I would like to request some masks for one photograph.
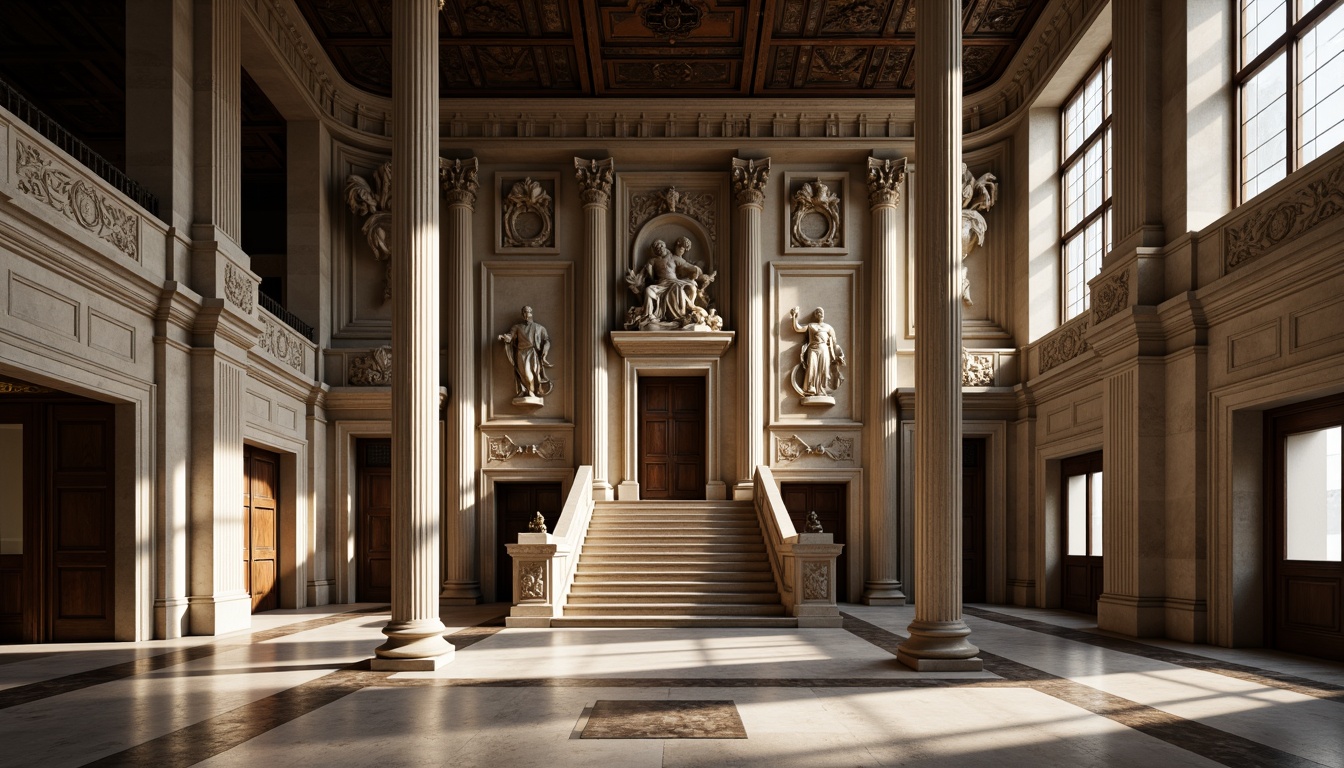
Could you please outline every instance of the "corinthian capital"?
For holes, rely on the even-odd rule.
[[[884,160],[868,157],[867,181],[870,198],[870,207],[874,209],[885,206],[897,207],[900,201],[900,189],[905,180],[907,162],[904,158],[898,161]]]
[[[747,206],[764,207],[764,189],[769,177],[770,167],[770,158],[757,161],[738,158],[734,158],[732,164],[732,178],[734,195],[739,206]]]
[[[590,160],[575,157],[574,164],[580,189],[580,197],[584,207],[597,206],[604,208],[608,206],[612,189],[614,164],[611,158],[599,160],[595,159]]]
[[[464,205],[469,208],[474,208],[479,185],[477,180],[479,163],[477,157],[463,160],[446,160],[442,162],[440,172],[442,189],[449,203]]]

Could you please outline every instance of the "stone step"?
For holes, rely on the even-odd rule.
[[[551,619],[551,627],[582,628],[680,628],[684,627],[705,628],[797,628],[797,618],[781,616],[724,616],[702,615],[648,615],[644,616],[565,616]]]
[[[779,603],[759,605],[751,604],[712,604],[663,602],[661,603],[618,603],[565,605],[565,616],[644,616],[679,615],[758,616],[783,616],[785,607]]]
[[[645,569],[621,568],[607,570],[608,566],[596,566],[576,573],[574,581],[575,586],[596,583],[648,583],[652,584],[699,583],[708,587],[721,583],[759,583],[773,586],[774,580],[768,567],[755,570],[719,571],[704,569],[682,569],[658,571],[650,571]]]
[[[585,543],[582,550],[584,554],[603,555],[623,554],[652,556],[669,555],[675,556],[699,554],[748,554],[765,553],[764,543],[748,544],[739,543],[727,544],[701,543],[689,544],[629,543],[616,544],[598,543]]]
[[[640,573],[657,574],[680,573],[690,574],[711,572],[721,574],[744,572],[759,572],[770,573],[769,562],[763,557],[749,558],[717,556],[715,560],[705,558],[660,560],[622,559],[618,556],[595,558],[585,555],[580,558],[575,578],[580,578],[589,574],[598,575],[614,573]]]
[[[571,590],[566,607],[623,604],[724,605],[780,604],[780,599],[777,592],[714,592],[697,590],[685,591],[652,592],[630,591],[576,592]]]
[[[678,579],[674,580],[648,580],[642,581],[610,579],[574,582],[570,590],[571,599],[576,595],[607,595],[615,593],[655,593],[663,596],[682,593],[753,593],[767,593],[778,599],[776,586],[773,580],[744,581],[736,580],[711,581]]]
[[[600,528],[627,528],[644,529],[670,526],[680,529],[704,527],[714,529],[750,529],[759,530],[759,523],[755,517],[729,518],[706,518],[702,520],[687,520],[676,518],[671,519],[661,516],[657,517],[613,517],[595,518],[590,521],[589,529]]]
[[[724,545],[763,545],[761,536],[758,531],[752,534],[712,533],[633,533],[589,532],[584,546],[601,545],[624,545],[628,544],[667,545],[688,545],[701,544]]]

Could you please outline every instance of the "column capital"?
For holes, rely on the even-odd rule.
[[[440,179],[443,191],[450,205],[460,205],[473,209],[476,202],[476,194],[479,186],[477,177],[479,165],[477,157],[466,159],[442,160],[440,164]]]
[[[580,189],[581,200],[585,208],[592,206],[604,208],[609,206],[613,182],[614,162],[612,158],[600,159],[587,159],[575,157],[574,164]]]
[[[897,207],[900,202],[900,190],[905,181],[906,174],[909,164],[906,159],[896,160],[881,160],[869,156],[868,161],[867,182],[870,198],[870,208],[874,210],[881,207]]]
[[[734,195],[740,207],[747,206],[764,209],[764,188],[768,181],[771,162],[769,157],[758,161],[739,158],[732,158],[732,179]]]

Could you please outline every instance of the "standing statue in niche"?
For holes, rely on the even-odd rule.
[[[544,405],[543,397],[552,391],[553,385],[545,370],[553,365],[547,360],[550,347],[549,335],[545,327],[533,321],[533,308],[525,305],[521,311],[522,322],[514,324],[508,333],[500,334],[497,338],[505,344],[505,352],[514,369],[516,388],[516,396],[512,401],[514,405],[536,407]]]
[[[675,251],[670,251],[665,241],[657,239],[652,246],[652,254],[641,270],[627,270],[625,280],[631,292],[642,298],[643,303],[627,310],[626,329],[653,330],[718,330],[723,323],[716,311],[707,309],[708,297],[705,291],[716,277],[716,272],[707,273],[684,257],[692,247],[689,237],[680,237],[675,242]]]
[[[844,353],[836,337],[834,328],[824,321],[824,309],[819,307],[814,311],[812,321],[802,326],[799,322],[799,307],[794,307],[790,312],[793,328],[797,333],[805,333],[807,337],[800,353],[800,363],[792,370],[791,381],[793,387],[802,397],[802,405],[833,405],[836,401],[830,394],[845,380],[842,369],[847,363]]]
[[[970,297],[970,284],[965,263],[967,257],[976,246],[983,245],[988,226],[981,211],[987,211],[997,203],[998,186],[996,177],[991,173],[986,173],[976,178],[963,162],[962,167],[961,223],[960,230],[962,261],[960,268],[961,288],[962,301],[969,306],[973,303]]]

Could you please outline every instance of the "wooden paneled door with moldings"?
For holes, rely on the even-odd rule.
[[[357,561],[356,600],[363,602],[391,602],[391,438],[366,438],[357,441],[357,469],[358,523],[356,535]]]
[[[1103,455],[1098,452],[1064,460],[1061,464],[1061,495],[1063,547],[1061,605],[1064,609],[1089,614],[1097,614],[1097,602],[1103,590],[1104,561],[1103,556],[1103,510],[1102,481]]]
[[[706,498],[706,380],[702,377],[640,377],[638,384],[639,467],[640,498],[652,500],[698,500]]]
[[[244,571],[247,589],[252,596],[252,609],[253,613],[271,610],[279,607],[278,527],[278,501],[280,490],[280,459],[277,454],[250,446],[244,446]]]
[[[780,493],[795,529],[800,533],[806,531],[808,513],[815,511],[824,533],[832,533],[834,543],[847,545],[847,483],[837,483],[785,482],[780,484]],[[837,560],[836,575],[836,599],[843,602],[848,600],[848,567],[849,546],[845,546]]]
[[[1344,395],[1271,411],[1267,415],[1265,452],[1267,459],[1266,508],[1266,630],[1270,647],[1344,662],[1344,553],[1342,549],[1341,493],[1344,474]]]
[[[987,598],[986,589],[987,573],[986,522],[986,442],[985,438],[962,438],[963,458],[962,522],[963,568],[962,599],[964,603],[985,602]]]
[[[536,512],[541,512],[548,531],[554,533],[563,505],[562,487],[560,482],[527,483],[523,482],[495,482],[494,487],[494,501],[496,524],[495,602],[512,602],[512,558],[507,554],[506,543],[518,543],[518,533],[530,531],[529,526]]]

